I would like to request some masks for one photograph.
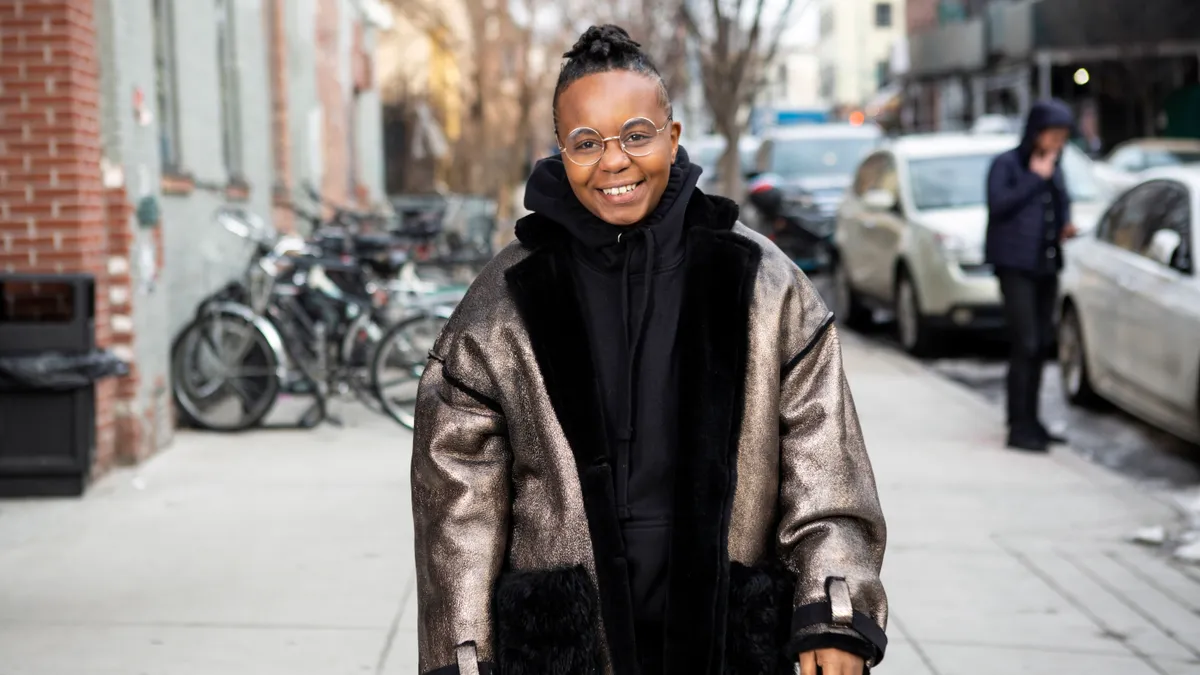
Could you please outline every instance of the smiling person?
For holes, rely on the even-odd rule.
[[[861,430],[842,368],[839,338],[832,316],[802,272],[770,242],[738,223],[736,204],[696,190],[700,168],[689,163],[662,78],[636,42],[617,26],[590,27],[565,57],[553,101],[560,155],[539,162],[528,182],[525,205],[532,213],[517,224],[517,239],[483,270],[431,351],[419,393],[412,472],[418,603],[420,673],[528,675],[790,675],[798,662],[806,675],[860,675],[884,657],[887,601],[879,579],[886,531]]]

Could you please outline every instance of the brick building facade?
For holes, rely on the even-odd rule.
[[[378,101],[369,78],[374,31],[353,0],[0,0],[0,272],[88,273],[96,277],[95,321],[98,346],[114,350],[133,365],[129,377],[102,382],[97,391],[95,470],[140,459],[168,443],[173,429],[169,376],[170,345],[202,297],[242,271],[247,252],[243,243],[214,224],[211,214],[223,203],[238,202],[285,230],[293,225],[285,206],[304,182],[319,187],[330,200],[374,202],[384,199]]]

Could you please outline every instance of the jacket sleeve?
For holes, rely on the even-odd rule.
[[[994,160],[989,171],[987,181],[987,200],[990,220],[993,222],[1005,220],[1017,212],[1046,187],[1047,181],[1036,174],[1022,169],[1016,158],[1010,155],[1001,155]]]
[[[431,356],[419,387],[412,461],[412,501],[415,536],[416,582],[418,609],[419,673],[442,675],[487,675],[494,670],[491,602],[492,590],[504,560],[510,519],[509,450],[505,420],[498,405],[449,376],[442,361]]]
[[[789,654],[793,656],[816,649],[834,647],[863,656],[869,668],[881,662],[886,648],[887,598],[879,577],[886,540],[886,527],[878,499],[874,475],[843,368],[839,336],[831,316],[819,300],[811,300],[807,314],[820,310],[825,317],[802,343],[803,347],[783,367],[781,391],[781,518],[777,540],[782,559],[797,579]]]

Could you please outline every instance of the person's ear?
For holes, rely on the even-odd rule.
[[[678,121],[673,121],[670,128],[671,152],[672,163],[674,163],[676,159],[682,131],[682,124]]]

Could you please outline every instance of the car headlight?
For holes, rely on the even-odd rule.
[[[984,252],[981,246],[972,244],[960,237],[944,233],[934,233],[934,239],[944,256],[949,260],[960,265],[978,265],[983,263],[984,257]]]

